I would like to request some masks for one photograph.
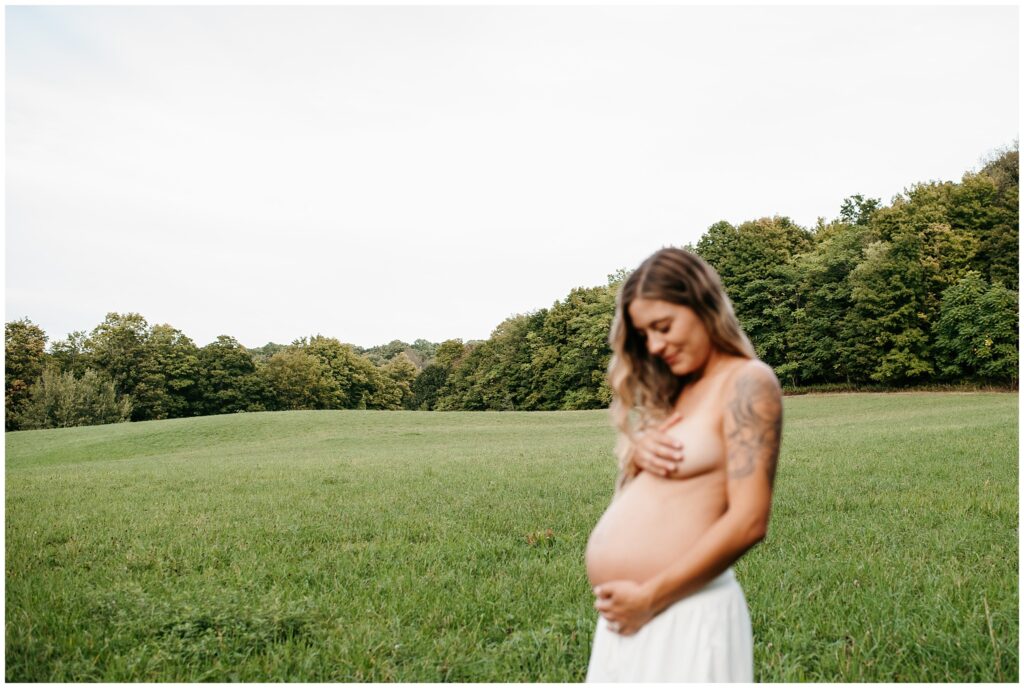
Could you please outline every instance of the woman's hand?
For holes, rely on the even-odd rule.
[[[596,596],[595,607],[607,621],[609,629],[622,635],[632,635],[655,616],[651,606],[652,600],[650,594],[640,585],[632,581],[621,580],[607,582],[595,587],[593,592]]]
[[[682,419],[682,414],[676,412],[656,427],[638,433],[633,460],[641,470],[665,477],[670,478],[676,475],[683,459],[683,445],[679,440],[666,434],[669,428]]]

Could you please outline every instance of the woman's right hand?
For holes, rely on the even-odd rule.
[[[659,425],[637,433],[633,460],[640,469],[668,478],[675,476],[683,459],[683,445],[679,440],[667,434],[667,429],[681,420],[682,416],[679,412],[675,412]]]

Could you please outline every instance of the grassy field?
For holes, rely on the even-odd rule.
[[[611,432],[604,412],[466,413],[324,411],[237,415],[6,434],[6,678],[10,681],[582,681],[596,617],[582,562],[587,535],[609,502],[614,474]],[[1016,681],[1018,677],[1018,533],[1017,394],[808,395],[786,399],[784,439],[769,537],[736,565],[754,623],[756,676],[759,681]]]

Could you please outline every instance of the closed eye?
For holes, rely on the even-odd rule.
[[[650,328],[653,331],[657,332],[661,334],[665,334],[671,329],[667,326],[664,327]],[[643,330],[637,330],[637,334],[641,340],[647,340],[647,332]]]

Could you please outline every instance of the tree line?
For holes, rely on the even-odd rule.
[[[788,387],[841,386],[848,389],[967,382],[1017,387],[1018,381],[1018,237],[1019,157],[1016,145],[956,182],[916,183],[885,206],[879,200],[856,195],[846,198],[836,219],[803,229],[784,216],[712,225],[695,245],[687,245],[717,269],[743,326],[761,357]],[[602,408],[612,400],[604,375],[611,354],[607,341],[617,289],[629,272],[619,269],[601,286],[576,288],[552,306],[505,319],[485,341],[401,342],[365,349],[320,335],[248,349],[226,334],[202,348],[170,324],[149,325],[140,313],[111,314],[88,334],[78,331],[50,344],[43,330],[26,318],[6,323],[6,430],[68,426],[241,412],[302,409],[540,410]]]

